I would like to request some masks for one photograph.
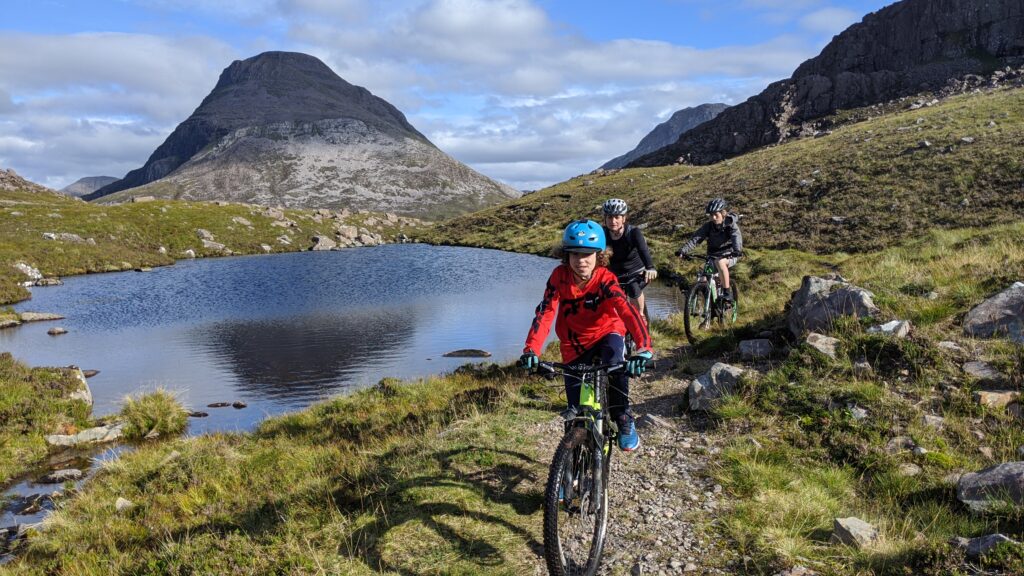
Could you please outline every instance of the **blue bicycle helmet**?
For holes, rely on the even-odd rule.
[[[605,235],[602,227],[594,221],[581,219],[568,224],[563,234],[562,247],[565,252],[573,252],[590,253],[603,251],[606,247]]]

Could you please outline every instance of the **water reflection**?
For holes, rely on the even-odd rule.
[[[405,306],[398,308],[352,312],[345,314],[324,314],[268,320],[234,320],[217,322],[197,327],[189,333],[203,353],[212,355],[237,377],[236,389],[255,397],[282,401],[290,405],[304,405],[315,399],[337,392],[381,360],[391,357],[406,347],[419,320],[415,306]]]

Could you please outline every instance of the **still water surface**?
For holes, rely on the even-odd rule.
[[[146,273],[127,272],[66,278],[64,287],[34,288],[32,300],[19,304],[15,309],[60,313],[66,320],[31,324],[0,332],[0,348],[32,366],[76,365],[101,372],[89,380],[95,399],[96,416],[118,411],[124,396],[163,387],[175,393],[189,409],[209,412],[209,418],[190,418],[190,435],[219,430],[248,430],[268,415],[299,409],[324,398],[374,383],[387,376],[409,378],[447,372],[470,360],[442,357],[445,352],[463,348],[481,348],[494,354],[488,361],[507,362],[517,358],[548,274],[557,263],[552,259],[490,250],[420,245],[390,245],[372,248],[184,261]],[[651,316],[663,317],[675,308],[675,298],[669,288],[652,286],[647,291]],[[246,409],[206,408],[211,402],[246,402]],[[45,332],[57,324],[70,332],[54,338]]]

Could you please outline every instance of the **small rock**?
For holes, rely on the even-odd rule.
[[[861,359],[853,362],[853,371],[856,376],[860,378],[870,378],[873,374],[873,369],[870,363],[865,359]]]
[[[941,430],[945,426],[945,421],[943,417],[935,415],[926,414],[922,416],[922,422],[923,424],[932,428]]]
[[[155,428],[153,428],[142,438],[145,440],[152,440],[159,439],[160,435],[159,431]]]
[[[188,259],[192,259],[196,258],[196,254],[194,250],[192,249],[188,249],[183,252],[183,257]]]
[[[64,283],[58,278],[52,277],[48,277],[37,280],[33,283],[34,286],[41,287],[60,286]]]
[[[115,510],[119,513],[124,513],[129,511],[135,507],[134,503],[122,497],[118,497],[115,503]]]
[[[1021,394],[1017,391],[1005,390],[998,390],[994,391],[983,390],[974,392],[973,397],[974,401],[979,405],[993,408],[1004,408],[1019,400]]]
[[[832,541],[849,545],[854,547],[859,548],[869,545],[878,538],[878,532],[876,528],[868,523],[856,517],[849,517],[847,518],[836,518],[834,522],[834,529],[832,537]]]
[[[940,341],[937,346],[942,349],[954,352],[963,353],[964,349],[954,342],[948,341]]]
[[[902,463],[898,468],[898,475],[905,477],[911,477],[919,475],[922,471],[921,467],[915,464],[911,463]]]
[[[252,226],[251,222],[245,218],[240,216],[236,216],[232,218],[232,222],[245,226],[250,227]]]
[[[55,327],[48,330],[46,333],[52,336],[61,335],[68,333],[68,330],[62,327]]]
[[[840,342],[839,339],[812,332],[807,335],[806,343],[813,348],[826,355],[834,359],[836,358],[836,349]]]
[[[636,420],[636,426],[639,428],[651,428],[674,429],[675,427],[671,422],[663,418],[648,413]]]
[[[913,449],[913,454],[916,456],[923,456],[929,453],[929,451],[923,447],[919,446],[918,446]]]
[[[969,539],[965,545],[967,558],[978,559],[985,555],[998,545],[1004,543],[1018,544],[1016,541],[1000,533],[998,534],[992,534],[980,537]]]
[[[981,454],[986,458],[990,460],[994,460],[994,453],[992,447],[983,446],[978,449]]]
[[[896,338],[905,338],[909,333],[912,327],[910,322],[905,320],[894,320],[884,324],[870,327],[867,331],[869,333],[880,333],[892,336]]]
[[[189,417],[196,418],[204,418],[209,416],[210,415],[206,412],[200,411],[193,411],[189,413]]]
[[[206,241],[214,241],[215,237],[212,233],[207,230],[201,228],[196,230],[196,234],[199,239]]]
[[[63,483],[63,482],[80,480],[85,475],[80,469],[69,468],[52,472],[37,480],[37,483],[52,484]]]
[[[225,402],[215,402],[207,405],[207,407],[212,408],[219,408],[231,406],[231,403]]]
[[[849,409],[853,418],[858,421],[866,419],[868,416],[868,411],[860,406],[855,406]]]
[[[897,436],[888,441],[885,448],[886,452],[892,454],[896,454],[905,450],[911,450],[915,445],[913,441],[909,437]]]
[[[247,404],[243,402],[239,401],[235,401],[230,405],[235,409],[243,409],[247,407]]]
[[[991,384],[1001,382],[1004,378],[1002,374],[986,362],[978,361],[973,361],[962,364],[962,368],[965,373],[983,383]]]
[[[755,360],[767,358],[771,355],[773,348],[771,341],[767,339],[754,339],[752,340],[744,340],[739,343],[739,348],[742,360]]]
[[[101,372],[98,370],[83,370],[82,372],[84,377],[87,378],[91,378],[99,374]]]
[[[960,137],[960,142],[964,144],[970,144],[974,143],[975,139],[972,137],[962,137],[961,139]]]

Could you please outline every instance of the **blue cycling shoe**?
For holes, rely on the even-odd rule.
[[[628,415],[624,415],[619,418],[618,429],[618,441],[620,450],[629,452],[638,449],[640,445],[640,439],[635,427],[633,418]]]

